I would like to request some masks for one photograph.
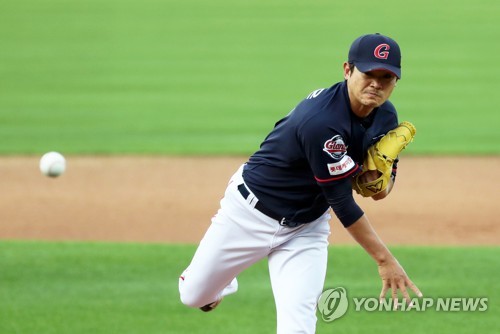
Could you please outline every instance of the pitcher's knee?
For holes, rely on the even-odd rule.
[[[206,296],[201,291],[190,286],[190,285],[180,281],[179,284],[179,288],[180,298],[181,302],[187,306],[197,308],[201,307],[211,302],[206,300]]]
[[[180,299],[183,304],[190,307],[197,308],[201,307],[207,304],[203,302],[201,298],[196,294],[190,293],[186,291],[182,291],[181,293],[180,291]]]

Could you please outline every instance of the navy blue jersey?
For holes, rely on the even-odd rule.
[[[351,112],[346,81],[335,84],[330,88],[316,90],[310,94],[285,117],[276,123],[274,128],[261,145],[259,150],[251,156],[244,169],[243,176],[245,182],[250,189],[263,204],[274,212],[290,221],[305,223],[315,220],[331,207],[344,226],[349,226],[362,216],[363,212],[353,199],[351,178],[358,173],[368,147],[377,141],[383,135],[398,125],[397,114],[393,105],[388,101],[376,109],[365,119],[360,119]]]

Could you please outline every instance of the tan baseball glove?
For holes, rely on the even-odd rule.
[[[375,144],[369,148],[362,166],[362,172],[353,178],[352,186],[355,191],[364,197],[371,197],[385,190],[390,182],[391,175],[394,161],[400,153],[413,139],[416,133],[416,129],[414,125],[406,121],[401,123],[398,127],[390,131]],[[374,180],[369,181],[365,174],[373,171],[378,172],[378,177]]]

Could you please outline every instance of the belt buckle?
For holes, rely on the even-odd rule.
[[[279,222],[279,225],[282,226],[288,226],[287,223],[286,218],[282,218]]]

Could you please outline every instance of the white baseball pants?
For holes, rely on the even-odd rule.
[[[245,200],[236,187],[243,182],[241,166],[230,180],[218,212],[212,219],[212,223],[201,242],[190,264],[181,276],[179,283],[180,298],[183,303],[192,307],[201,307],[237,290],[236,276],[255,262],[267,257],[271,281],[277,312],[277,334],[314,333],[316,325],[316,303],[322,291],[326,274],[328,237],[330,233],[329,221],[330,217],[328,211],[315,221],[293,228],[279,225],[278,221],[268,217],[254,208],[257,201],[253,193]]]

